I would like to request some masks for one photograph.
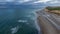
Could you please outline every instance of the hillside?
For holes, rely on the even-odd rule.
[[[47,7],[46,6],[45,11],[52,13],[59,15],[60,15],[60,7]]]

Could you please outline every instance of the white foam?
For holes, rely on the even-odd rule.
[[[26,16],[29,17],[31,17],[31,15]]]
[[[11,31],[11,34],[17,33],[16,32],[18,31],[19,27],[20,26],[15,26],[17,27],[11,28],[12,33]]]
[[[40,34],[41,30],[40,32],[40,28],[37,22],[37,20],[38,14],[37,16],[36,11],[34,12],[35,16],[35,24],[38,31],[38,34]]]
[[[25,23],[28,25],[30,23]]]
[[[23,23],[28,21],[26,20],[18,20],[18,22],[23,22]]]

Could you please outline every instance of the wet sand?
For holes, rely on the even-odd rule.
[[[48,22],[50,21],[45,18],[41,16],[39,16],[37,17],[38,23],[38,24],[41,28],[42,34],[60,34],[60,30],[55,27],[51,22]],[[36,13],[39,15],[38,13],[40,12]]]
[[[40,16],[37,18],[39,22],[39,26],[40,24],[42,31],[41,29],[42,33],[43,34],[59,34],[56,28],[51,24],[47,21],[41,17]]]

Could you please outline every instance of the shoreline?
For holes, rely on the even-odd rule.
[[[39,9],[37,13],[38,15],[37,19],[38,21],[38,25],[41,27],[42,31],[41,29],[42,33],[43,34],[59,34],[56,28],[50,23],[48,22],[50,21],[44,20],[46,19],[41,16],[39,16],[39,11],[40,11]]]

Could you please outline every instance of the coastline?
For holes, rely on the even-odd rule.
[[[38,10],[37,12],[38,18],[37,16],[38,24],[41,28],[42,34],[59,34],[57,29],[51,24],[49,23],[50,22],[44,19],[47,19],[41,16],[38,15],[40,15],[39,12],[40,11],[42,10]]]

